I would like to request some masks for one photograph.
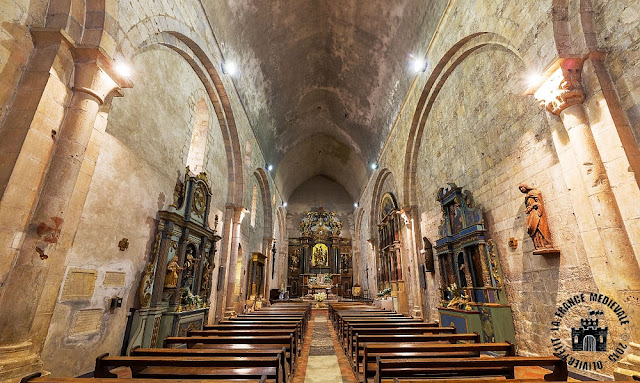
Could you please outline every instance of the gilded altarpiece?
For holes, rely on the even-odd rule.
[[[305,212],[300,224],[300,237],[294,238],[289,238],[288,251],[288,291],[291,298],[303,297],[313,293],[322,291],[342,297],[350,297],[353,277],[352,272],[351,245],[351,238],[341,238],[342,222],[337,217],[335,212],[328,212],[321,207],[316,211]]]
[[[454,324],[458,333],[475,332],[481,334],[482,342],[500,342],[509,341],[515,344],[515,334],[511,309],[507,302],[499,259],[496,252],[496,247],[492,240],[486,238],[483,210],[475,205],[471,192],[450,183],[447,187],[440,188],[437,194],[437,199],[440,203],[443,216],[441,224],[438,229],[439,236],[434,247],[440,268],[441,294],[441,305],[438,309],[441,323],[445,325]]]
[[[173,197],[174,201],[168,210],[159,211],[155,240],[149,260],[143,273],[139,291],[139,306],[130,318],[126,349],[128,353],[134,346],[149,347],[162,347],[163,339],[169,336],[178,336],[192,329],[201,329],[206,321],[208,308],[206,304],[212,291],[211,283],[217,242],[222,238],[215,233],[219,217],[215,216],[214,229],[209,228],[208,218],[212,193],[205,173],[194,176],[187,167],[185,178],[177,182]]]

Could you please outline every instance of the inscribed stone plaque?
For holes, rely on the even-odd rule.
[[[65,281],[62,293],[61,300],[79,300],[90,299],[93,295],[98,272],[92,269],[71,269],[68,273]]]
[[[99,331],[100,329],[103,316],[103,309],[90,309],[88,310],[80,310],[75,313],[69,333],[71,336],[78,335],[83,335],[95,333]]]
[[[103,281],[103,285],[108,286],[124,286],[125,284],[126,273],[121,272],[117,272],[107,271],[105,274],[104,280]]]

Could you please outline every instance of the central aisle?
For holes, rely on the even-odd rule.
[[[304,383],[318,383],[322,382],[331,383],[341,383],[343,382],[341,373],[329,326],[328,317],[325,311],[314,315],[314,322],[306,373]]]
[[[355,378],[344,353],[338,344],[335,332],[331,327],[326,310],[314,310],[300,360],[298,369],[292,383],[356,383]]]

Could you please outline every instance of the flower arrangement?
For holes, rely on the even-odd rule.
[[[201,297],[197,295],[192,294],[191,290],[189,289],[184,289],[182,295],[182,303],[187,306],[190,307],[200,307],[203,303],[203,301]]]
[[[390,294],[392,290],[390,289],[392,288],[386,288],[381,291],[377,293],[378,298],[379,297],[383,297]]]
[[[324,292],[321,292],[314,294],[314,299],[318,302],[322,302],[327,298],[327,294]]]

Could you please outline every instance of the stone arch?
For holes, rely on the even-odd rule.
[[[141,22],[142,26],[135,30],[147,30],[143,25],[150,24],[155,25],[160,19],[167,20],[171,27],[176,27],[175,31],[164,31],[132,41],[123,39],[117,49],[128,58],[145,48],[157,44],[170,48],[180,55],[186,60],[203,83],[221,128],[225,149],[228,168],[228,183],[227,202],[242,207],[243,195],[243,179],[242,158],[239,139],[233,111],[224,85],[217,71],[214,63],[201,48],[202,41],[196,37],[185,35],[190,31],[188,27],[174,19],[163,17],[154,17]],[[129,48],[125,48],[124,41],[129,41],[133,46]]]
[[[376,238],[378,234],[377,232],[375,223],[378,222],[379,208],[379,203],[384,193],[383,187],[387,179],[391,174],[388,168],[382,168],[379,172],[375,180],[370,210],[369,228],[370,230],[370,239]]]
[[[509,40],[498,34],[487,32],[479,32],[464,37],[451,47],[442,57],[429,76],[418,101],[411,125],[405,153],[403,180],[403,189],[401,206],[412,206],[417,205],[416,190],[418,157],[425,126],[431,109],[437,98],[440,91],[453,71],[468,57],[477,50],[486,46],[492,46],[509,51],[521,61],[524,61],[518,51]]]
[[[117,24],[107,22],[108,18],[116,19],[118,7],[117,0],[50,0],[45,25],[49,28],[58,28],[66,31],[73,40],[81,45],[91,47],[98,47],[109,56],[113,56],[115,52],[112,42],[114,41],[117,34]]]
[[[552,13],[551,11],[554,38],[558,57],[562,58],[569,57],[583,57],[591,50],[597,46],[593,25],[593,12],[590,0],[552,0]],[[573,17],[580,17],[580,22],[571,23]],[[579,15],[570,13],[574,9],[579,11]]]

